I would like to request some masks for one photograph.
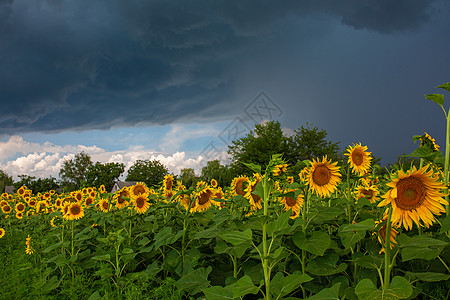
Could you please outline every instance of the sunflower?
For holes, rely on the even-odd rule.
[[[348,156],[348,162],[352,168],[352,172],[362,175],[366,173],[370,168],[372,157],[370,152],[365,151],[369,148],[366,146],[361,146],[361,143],[355,144],[347,149],[347,153],[343,154]]]
[[[16,193],[18,193],[16,194],[22,197],[24,196],[27,189],[27,187],[26,186],[21,186],[17,191]]]
[[[287,171],[287,166],[289,165],[285,164],[279,164],[274,167],[273,174],[274,176],[278,176]]]
[[[16,212],[23,212],[25,209],[25,204],[21,202],[20,202],[16,204],[15,207]]]
[[[240,176],[234,178],[231,184],[232,192],[232,196],[242,195],[243,197],[246,193],[245,191],[246,187],[244,187],[250,183],[249,178],[246,176]]]
[[[23,213],[21,212],[16,212],[16,215],[15,215],[17,219],[22,219],[23,217]]]
[[[256,191],[255,190],[257,185],[261,180],[261,176],[259,174],[255,173],[254,175],[254,179],[250,182],[246,188],[246,193],[244,197],[248,199],[252,210],[262,209],[262,198],[258,195],[252,192]]]
[[[99,188],[99,193],[106,193],[106,189],[104,185],[101,185]]]
[[[199,191],[194,193],[195,197],[195,202],[194,202],[190,212],[201,212],[208,209],[211,205],[213,202],[214,190],[209,187],[205,187]]]
[[[5,234],[5,230],[2,228],[0,228],[0,238],[2,238]]]
[[[382,198],[386,198],[377,205],[380,206],[392,205],[392,224],[397,227],[403,226],[408,230],[412,229],[413,222],[420,226],[420,219],[427,228],[432,224],[435,219],[434,215],[439,215],[445,211],[444,205],[448,205],[448,203],[443,197],[446,195],[440,191],[445,188],[444,184],[434,178],[432,170],[427,171],[428,165],[418,170],[414,165],[413,169],[406,172],[399,170],[398,172],[387,185],[391,188]]]
[[[367,185],[363,184],[356,187],[356,199],[365,198],[371,202],[371,203],[375,203],[378,195],[379,193],[379,191],[376,185]]]
[[[35,207],[37,203],[36,199],[33,197],[34,198],[30,198],[27,203],[29,203],[27,204],[31,207]]]
[[[64,219],[68,220],[68,214],[69,208],[71,204],[70,202],[63,202],[63,203],[61,207],[61,214],[62,214]]]
[[[308,173],[308,183],[311,189],[318,195],[322,197],[328,196],[336,190],[337,185],[340,181],[341,174],[339,172],[340,167],[336,166],[338,162],[331,163],[331,159],[330,161],[327,160],[327,156],[325,155],[320,163],[318,158],[317,161],[313,159],[310,169]]]
[[[216,179],[211,179],[211,185],[214,189],[215,188],[218,186],[218,183]]]
[[[149,190],[145,183],[141,182],[137,182],[136,184],[130,187],[130,191],[131,197],[136,197],[140,195],[148,196],[149,192]]]
[[[293,176],[289,176],[286,178],[286,182],[289,184],[295,183],[294,182],[294,177]]]
[[[386,240],[386,223],[384,223],[379,230],[374,234],[377,234],[377,237],[379,242],[382,246],[381,251],[380,249],[379,254],[384,253],[385,251],[384,245]],[[393,249],[398,244],[396,240],[396,235],[397,237],[398,231],[392,226],[391,225],[390,242],[390,249]],[[387,215],[385,214],[384,218],[380,221],[376,221],[375,224],[377,225],[387,220]]]
[[[76,202],[72,203],[68,206],[67,217],[68,220],[75,220],[83,217],[84,216],[84,212],[83,208],[80,203]]]
[[[114,199],[116,203],[115,206],[119,209],[121,209],[125,207],[129,204],[128,200],[131,196],[129,191],[127,187],[124,187],[115,194],[113,198]]]
[[[33,254],[34,250],[31,245],[31,238],[29,234],[28,237],[26,239],[26,251],[25,249],[26,254],[30,255]]]
[[[94,203],[94,198],[90,196],[89,196],[85,198],[84,203],[85,206],[88,206]]]
[[[3,213],[8,214],[10,213],[12,209],[10,205],[8,204],[5,205],[1,207]]]
[[[72,197],[75,198],[76,201],[80,203],[81,203],[83,199],[83,195],[82,191],[75,191],[77,192],[73,192]]]
[[[435,142],[435,139],[431,137],[428,133],[425,132],[420,138],[421,144],[421,146],[426,145],[427,145],[434,151],[439,151],[439,144],[438,146]]]
[[[308,179],[310,167],[304,167],[300,172],[298,175],[299,175],[300,180],[304,183],[308,183]]]
[[[148,209],[150,205],[148,201],[148,200],[147,196],[141,195],[139,196],[138,196],[133,199],[134,209],[135,209],[137,213],[141,214],[146,212]]]
[[[8,203],[6,200],[2,200],[1,202],[0,200],[0,207],[2,207],[9,204]]]
[[[165,175],[163,183],[164,189],[164,191],[172,190],[173,186],[173,183],[174,179],[172,175],[170,174],[166,174],[168,175]]]
[[[98,203],[98,207],[101,211],[105,213],[108,212],[109,208],[109,205],[108,200],[104,199],[103,199]]]
[[[282,198],[281,202],[284,206],[284,210],[287,211],[291,209],[292,209],[292,214],[290,218],[293,219],[297,218],[299,216],[301,208],[302,207],[304,202],[303,196],[301,193],[295,198],[294,198],[286,196]],[[287,192],[294,192],[295,195],[295,190],[292,189]]]

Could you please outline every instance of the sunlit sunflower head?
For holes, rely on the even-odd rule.
[[[130,187],[129,188],[129,192],[130,190],[131,197],[136,197],[141,195],[148,196],[149,194],[149,190],[145,183],[141,182],[137,182],[136,184]]]
[[[340,168],[337,164],[337,162],[332,163],[327,160],[326,154],[321,161],[319,159],[315,160],[313,159],[310,169],[308,173],[308,183],[311,189],[318,195],[322,197],[327,197],[336,190],[338,184],[341,180],[341,175],[339,172]]]
[[[246,193],[245,193],[244,197],[249,200],[249,203],[251,207],[251,210],[255,210],[262,209],[262,198],[258,195],[254,193],[255,190],[257,185],[261,180],[261,176],[256,176],[249,183],[245,189]]]
[[[0,207],[2,207],[8,204],[9,203],[5,200],[1,200],[0,203]]]
[[[307,167],[305,167],[301,170],[299,174],[298,173],[300,180],[304,183],[308,183],[309,172],[310,168],[308,165]]]
[[[99,209],[103,212],[105,212],[105,213],[109,211],[109,204],[108,200],[104,199],[100,199],[102,200],[97,204],[99,204],[98,209]]]
[[[293,176],[289,176],[286,178],[286,182],[289,184],[295,183],[294,182],[294,177]]]
[[[124,187],[115,194],[113,199],[116,203],[115,206],[119,209],[121,209],[127,206],[128,206],[129,202],[128,201],[131,197],[130,193],[127,187]]]
[[[25,186],[21,186],[17,191],[16,193],[18,193],[16,194],[22,197],[24,196],[26,191],[27,191],[27,187]]]
[[[242,195],[243,197],[246,193],[246,188],[250,182],[248,177],[246,176],[240,176],[234,178],[231,184],[232,192],[232,196]]]
[[[215,188],[218,186],[218,183],[216,179],[211,179],[211,185],[214,189]]]
[[[431,149],[434,151],[439,151],[439,144],[438,146],[435,142],[435,139],[431,137],[428,133],[425,132],[420,138],[421,144],[421,146],[427,145]]]
[[[164,189],[164,191],[171,190],[172,190],[173,186],[173,182],[174,180],[173,175],[169,174],[165,175],[163,183]]]
[[[368,146],[361,146],[361,143],[359,143],[347,148],[347,153],[343,154],[348,156],[348,162],[352,168],[352,172],[361,175],[365,174],[370,168],[372,159],[371,152],[367,152]]]
[[[391,189],[383,196],[384,200],[379,203],[378,206],[392,205],[392,223],[397,227],[404,226],[406,230],[411,230],[414,221],[418,227],[421,220],[427,228],[435,221],[434,215],[439,215],[445,212],[444,206],[449,204],[444,198],[445,194],[441,192],[445,187],[443,183],[434,178],[432,170],[427,171],[428,165],[418,170],[414,167],[406,172],[399,170],[387,185]]]
[[[0,228],[0,238],[3,238],[5,234],[5,230],[2,228]]]
[[[180,205],[184,207],[187,211],[189,208],[189,206],[191,201],[191,197],[187,195],[186,195],[182,194],[184,195],[180,195],[179,201]]]
[[[148,201],[148,197],[143,195],[138,196],[133,199],[134,208],[137,213],[141,214],[146,212],[150,206],[149,202]]]
[[[295,193],[296,191],[292,189],[291,189],[286,192],[292,192],[294,193],[294,197],[284,196],[281,201],[282,206],[283,204],[283,209],[286,211],[292,209],[292,214],[290,218],[293,219],[297,218],[299,215],[304,202],[304,200],[303,196],[300,192],[297,197],[295,197]]]
[[[10,205],[8,204],[5,205],[1,207],[3,213],[8,214],[12,211],[12,209]]]
[[[94,203],[94,198],[90,196],[89,196],[85,198],[84,202],[84,206],[88,206]]]
[[[84,210],[81,204],[77,202],[74,202],[69,205],[67,213],[67,219],[70,220],[76,220],[82,218],[84,215]]]
[[[16,218],[18,219],[22,219],[23,217],[23,213],[21,212],[16,212]]]
[[[95,198],[97,194],[98,193],[94,190],[93,190],[89,192],[89,196],[93,198]]]
[[[273,170],[273,174],[274,176],[278,176],[281,175],[281,174],[286,172],[287,170],[288,165],[286,164],[278,164],[280,165],[276,165]]]
[[[101,185],[100,185],[99,189],[99,193],[102,193],[103,194],[107,192],[106,189],[106,188],[103,184]]]
[[[35,207],[37,203],[37,202],[36,198],[32,197],[32,199],[31,197],[27,203],[28,203],[28,206],[33,207]]]
[[[83,195],[82,191],[77,191],[73,193],[72,197],[76,199],[75,200],[80,203],[81,203],[83,199]]]
[[[371,202],[371,203],[375,203],[376,202],[379,191],[376,185],[367,185],[363,184],[356,187],[356,199],[365,198]]]
[[[25,209],[25,204],[21,202],[18,202],[15,206],[16,213],[17,212],[23,212]]]
[[[210,187],[206,187],[197,192],[195,192],[195,201],[192,206],[190,212],[201,212],[210,208],[213,200],[212,199],[214,195],[214,191]]]
[[[68,211],[71,204],[70,202],[63,202],[63,203],[60,210],[62,215],[64,219],[68,220]]]

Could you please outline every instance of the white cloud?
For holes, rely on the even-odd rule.
[[[183,143],[191,139],[202,137],[214,137],[218,136],[220,132],[216,129],[208,127],[199,126],[191,125],[175,124],[171,126],[171,130],[162,138],[162,141],[160,146],[163,151],[178,151],[183,145]]]
[[[138,160],[158,160],[167,167],[170,173],[179,174],[182,168],[193,168],[197,174],[200,174],[202,167],[206,165],[207,158],[201,156],[187,157],[185,152],[178,151],[172,154],[165,154],[146,149],[142,146],[131,146],[127,150],[113,151],[107,151],[97,146],[71,145],[57,145],[47,142],[41,143],[33,143],[26,141],[21,136],[12,136],[8,141],[0,143],[0,168],[16,180],[18,180],[18,176],[23,174],[40,178],[47,178],[51,176],[55,178],[59,178],[59,172],[65,160],[75,158],[75,154],[83,151],[91,156],[92,161],[104,163],[111,162],[123,163],[125,166],[125,175],[129,168]],[[225,151],[218,156],[222,163],[227,163],[227,157]],[[181,128],[179,132],[184,132]]]

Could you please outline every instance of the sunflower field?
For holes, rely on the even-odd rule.
[[[413,138],[421,144],[410,156],[420,159],[420,164],[397,165],[387,170],[372,164],[372,153],[359,143],[347,147],[344,161],[332,161],[325,156],[304,162],[300,174],[293,174],[281,155],[274,155],[267,166],[246,164],[253,172],[253,177],[237,176],[229,186],[220,187],[214,179],[209,182],[201,181],[189,188],[169,174],[157,189],[151,189],[141,182],[109,194],[103,186],[84,188],[75,192],[58,194],[54,190],[37,194],[23,186],[14,194],[1,194],[0,243],[1,299],[298,299],[450,299],[450,215],[448,198],[449,146],[443,156],[434,140],[427,133]],[[429,99],[443,106],[436,96],[428,95]]]

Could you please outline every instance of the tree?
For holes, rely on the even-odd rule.
[[[180,178],[182,181],[183,185],[184,185],[188,188],[197,184],[198,178],[195,174],[195,172],[193,168],[183,168],[185,169],[181,169]]]
[[[228,145],[228,152],[231,156],[232,160],[231,168],[234,175],[245,174],[250,175],[251,171],[241,163],[254,163],[262,166],[263,168],[269,161],[273,154],[286,154],[289,150],[289,138],[283,135],[281,124],[277,121],[272,121],[262,124],[256,124],[255,129],[241,139],[232,141],[232,145]]]
[[[221,165],[220,161],[218,160],[214,160],[212,161],[208,161],[206,166],[202,168],[201,175],[201,179],[207,182],[211,182],[211,179],[216,179],[218,183],[219,186],[225,186],[230,184],[232,179],[230,175],[230,173],[227,166]]]
[[[71,191],[75,190],[80,189],[83,183],[86,179],[86,174],[89,168],[93,164],[90,156],[84,152],[80,152],[75,155],[75,159],[71,159],[65,160],[59,174],[62,180],[62,186],[67,190]]]
[[[19,189],[21,186],[25,186],[33,192],[34,194],[47,192],[51,190],[57,190],[60,186],[59,182],[55,178],[51,176],[48,178],[40,178],[36,179],[36,177],[22,174],[22,175],[17,176],[21,179],[19,181],[14,183],[15,190]]]
[[[114,181],[118,180],[118,179],[123,173],[125,169],[125,165],[122,163],[117,163],[113,162],[102,164],[104,163],[97,162],[94,164],[89,166],[87,171],[85,175],[85,180],[83,184],[86,187],[92,186],[99,187],[104,184],[106,191],[110,191],[114,185]]]
[[[2,193],[5,191],[5,187],[13,185],[13,180],[11,176],[10,176],[2,170],[0,170],[0,193]]]
[[[289,137],[283,134],[282,126],[278,121],[270,121],[270,122],[255,125],[255,130],[251,132],[244,137],[234,141],[228,147],[228,152],[231,156],[232,161],[231,166],[231,173],[233,177],[240,174],[251,175],[251,171],[242,162],[258,164],[263,168],[268,164],[273,154],[282,154],[284,160],[288,162],[291,166],[295,166],[297,162],[308,159],[320,158],[325,155],[334,160],[339,160],[343,158],[339,153],[339,143],[333,143],[326,140],[327,132],[307,123],[307,127],[302,126],[298,129],[294,131],[296,135]]]
[[[128,171],[128,174],[126,178],[127,181],[138,181],[146,183],[149,188],[157,187],[161,184],[164,179],[164,176],[168,174],[168,170],[162,163],[157,160],[137,160],[130,168]]]

